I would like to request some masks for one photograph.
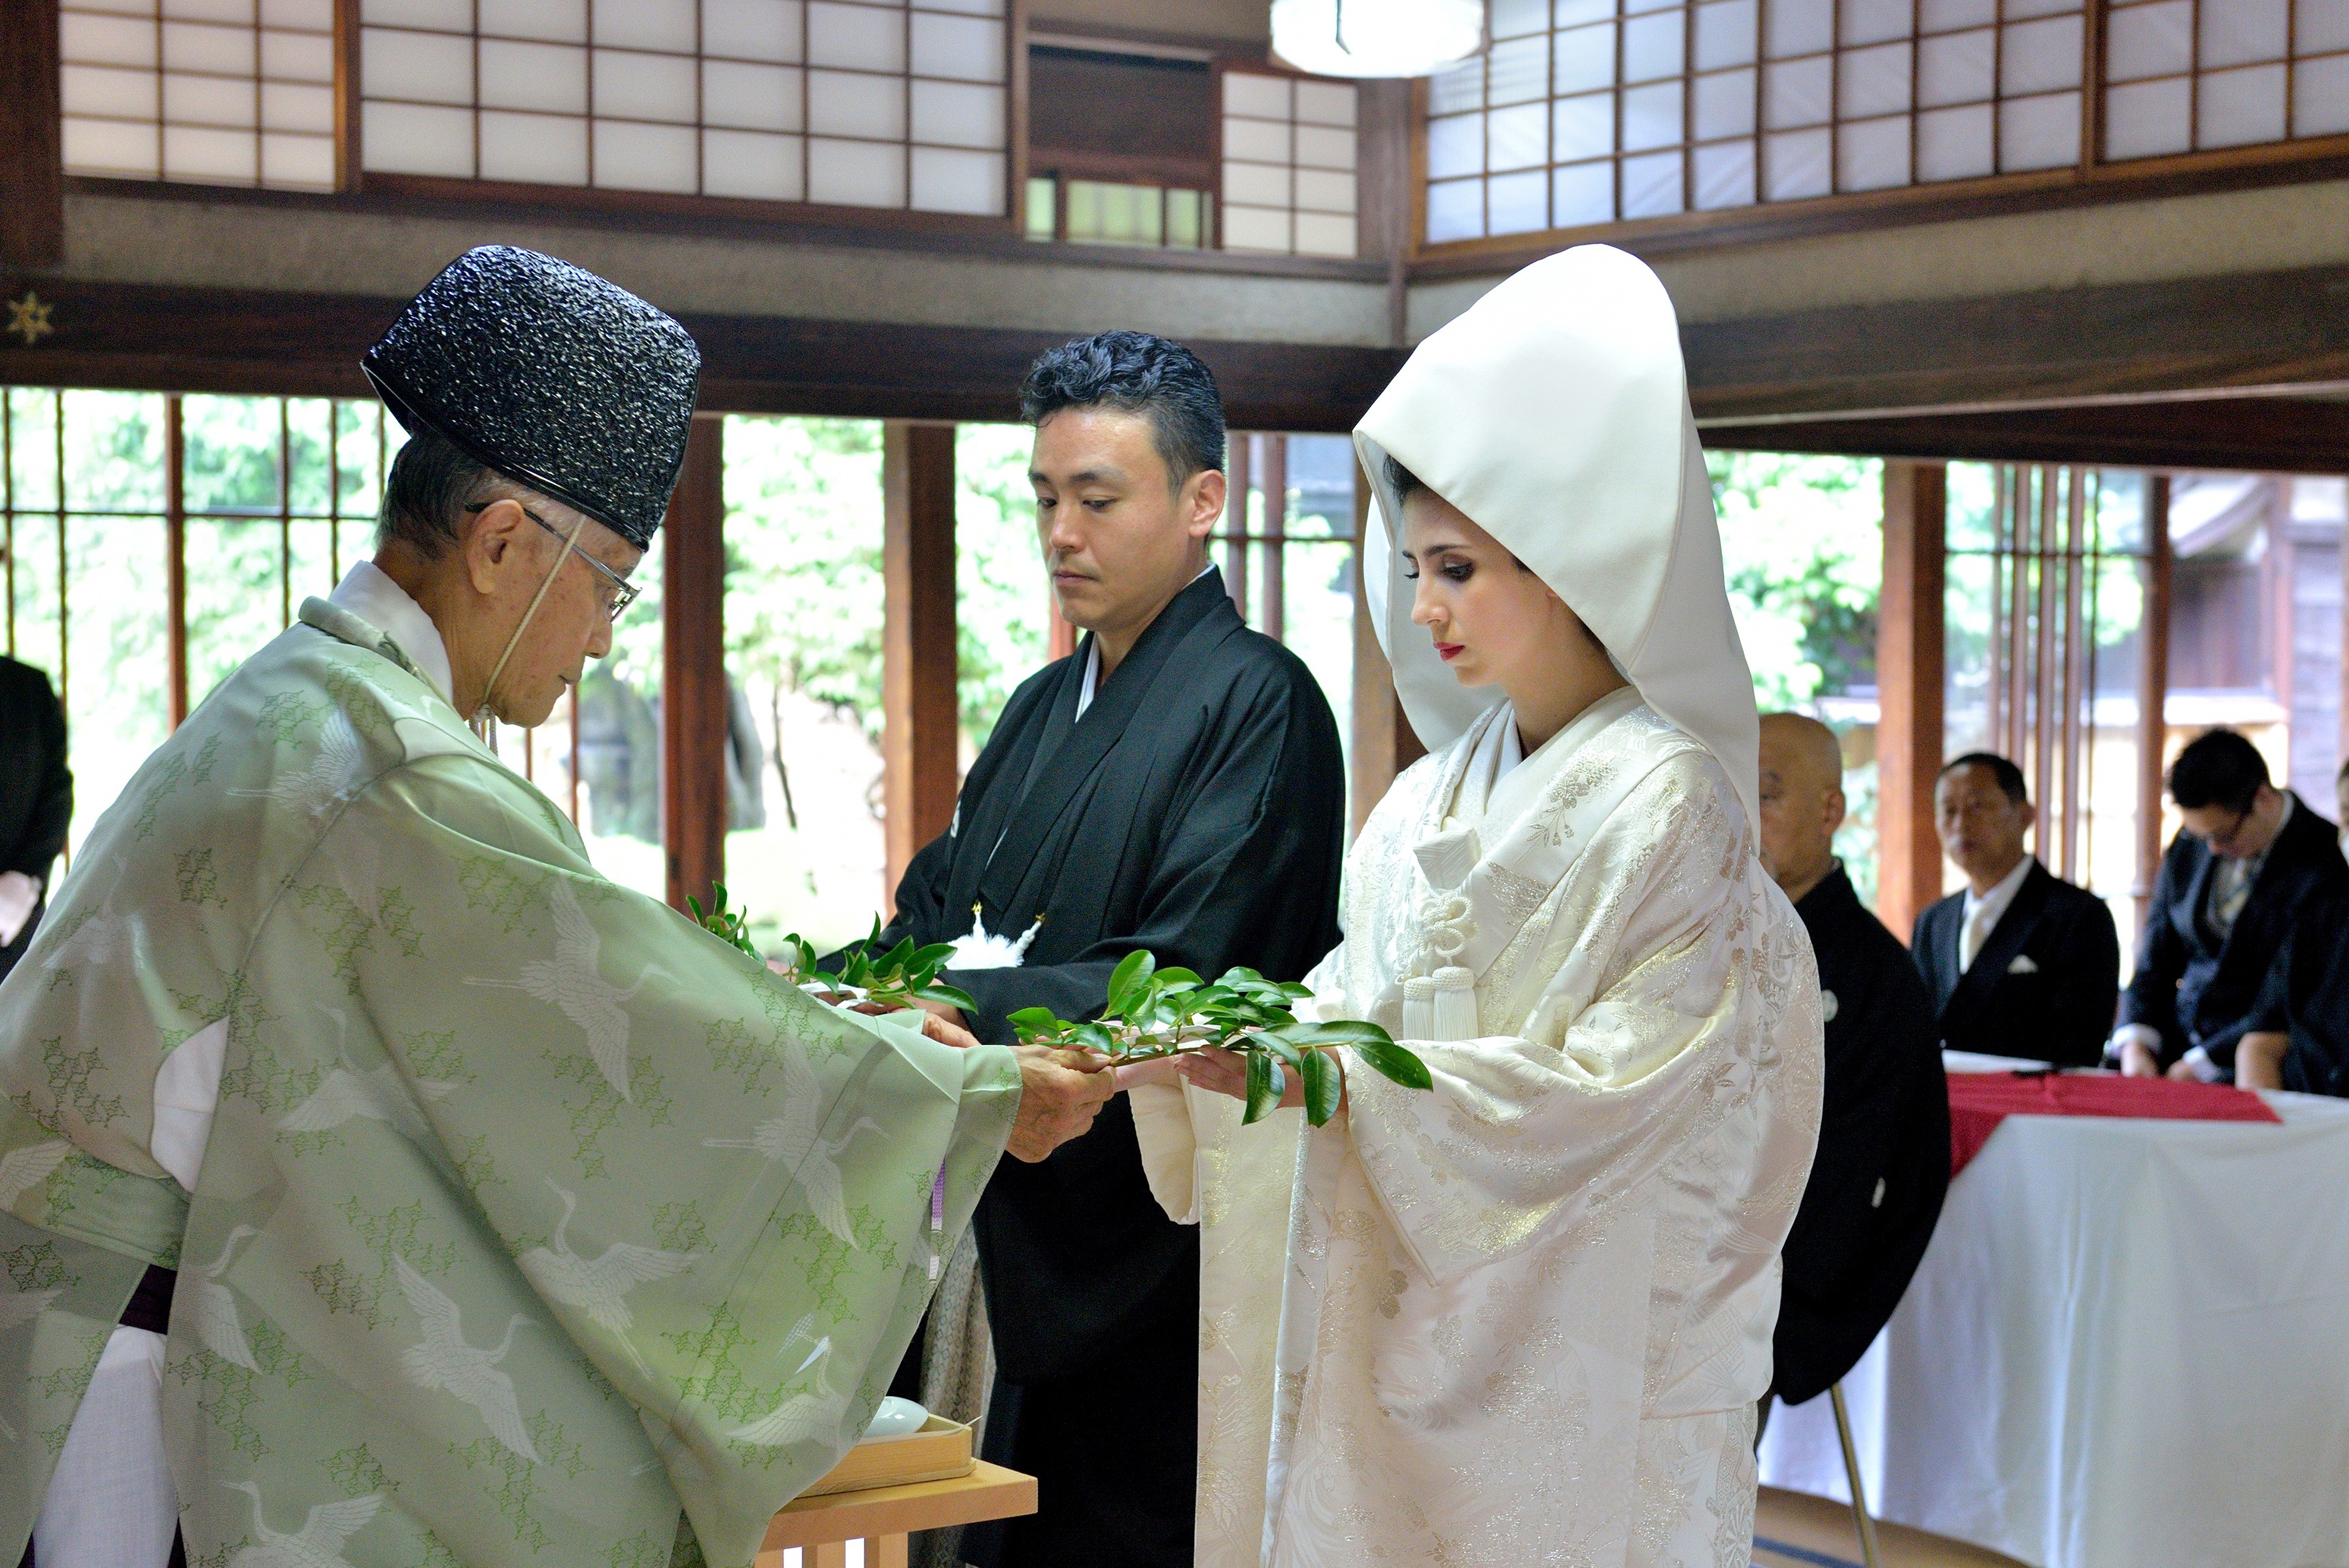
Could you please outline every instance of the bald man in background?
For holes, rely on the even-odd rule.
[[[1816,955],[1826,1023],[1825,1095],[1818,1150],[1796,1220],[1785,1243],[1783,1302],[1775,1338],[1775,1397],[1794,1405],[1814,1397],[1848,1372],[1889,1319],[1925,1250],[1941,1206],[1951,1166],[1947,1092],[1931,1000],[1906,949],[1859,901],[1832,847],[1846,813],[1840,744],[1828,727],[1808,717],[1780,712],[1761,719],[1760,833],[1764,861],[1805,924]]]

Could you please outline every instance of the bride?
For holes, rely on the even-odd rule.
[[[1723,587],[1719,541],[1669,302],[1652,273],[1622,252],[1589,245],[1519,272],[1420,346],[1355,434],[1380,504],[1363,543],[1371,609],[1408,717],[1433,751],[1395,780],[1349,856],[1343,943],[1309,979],[1321,1016],[1375,1020],[1429,1063],[1432,1093],[1350,1069],[1342,1110],[1319,1130],[1289,1113],[1242,1130],[1237,1058],[1185,1058],[1182,1082],[1138,1085],[1133,1106],[1154,1191],[1175,1219],[1203,1222],[1200,1564],[1748,1564],[1754,1403],[1769,1386],[1781,1244],[1803,1191],[1815,1142],[1821,1079],[1820,992],[1802,927],[1756,860],[1757,718]]]

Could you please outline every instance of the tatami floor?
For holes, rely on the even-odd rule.
[[[1754,1568],[1865,1568],[1852,1512],[1847,1505],[1813,1496],[1763,1487],[1756,1506]],[[2022,1568],[2013,1559],[1965,1543],[1879,1521],[1877,1529],[1882,1568]]]

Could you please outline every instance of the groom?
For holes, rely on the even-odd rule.
[[[1013,1039],[1006,1014],[1037,1005],[1078,1020],[1099,1013],[1114,965],[1137,947],[1211,978],[1235,964],[1298,980],[1334,945],[1345,797],[1339,734],[1315,677],[1297,656],[1244,624],[1206,547],[1226,502],[1223,409],[1209,369],[1185,347],[1143,333],[1109,332],[1046,353],[1022,386],[1023,415],[1036,428],[1031,468],[1040,543],[1061,614],[1086,634],[1077,649],[1021,686],[965,780],[954,826],[908,864],[885,941],[951,942],[975,929],[1030,940],[1021,968],[948,968],[945,977],[977,1000],[976,1016],[934,1007],[990,1043]],[[1121,1097],[1103,1109],[1092,1134],[1036,1165],[998,1170],[974,1226],[999,1370],[985,1436],[986,1457],[1040,1477],[1039,1514],[967,1539],[963,1555],[983,1568],[1191,1568],[1196,1463],[1199,1258],[1197,1229],[1171,1223],[1147,1188],[1130,1109]]]

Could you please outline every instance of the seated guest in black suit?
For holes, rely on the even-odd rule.
[[[1930,1240],[1949,1180],[1950,1149],[1947,1089],[1928,994],[1899,943],[1858,900],[1831,846],[1845,814],[1839,748],[1832,732],[1813,718],[1774,713],[1761,721],[1760,836],[1764,861],[1805,924],[1816,954],[1825,1018],[1825,1091],[1818,1149],[1797,1216],[1785,1245],[1782,1306],[1775,1335],[1775,1396],[1791,1404],[1806,1401],[1840,1378],[1863,1354],[1896,1307]]]
[[[2087,1068],[2101,1062],[2114,1021],[2118,979],[2117,934],[2107,906],[2088,892],[2055,877],[2024,849],[2024,837],[2036,820],[2022,772],[2010,759],[1989,753],[1970,753],[1946,765],[1935,793],[1937,828],[1947,856],[1968,878],[1968,888],[1929,905],[1915,923],[1910,950],[1935,1002],[1940,1043],[1948,1048]]]
[[[2184,747],[2169,770],[2169,790],[2185,825],[2165,855],[2140,938],[2135,974],[2125,993],[2109,1054],[2130,1075],[2188,1077],[2224,1082],[2232,1076],[2236,1047],[2292,925],[2317,900],[2349,892],[2349,870],[2336,843],[2334,826],[2289,791],[2274,789],[2262,757],[2246,738],[2228,729],[2213,729]]]
[[[2330,896],[2302,913],[2238,1044],[2234,1078],[2239,1087],[2349,1097],[2349,899]]]
[[[73,806],[72,777],[67,769],[66,719],[62,707],[43,670],[0,655],[0,978],[5,978],[30,944],[40,920],[47,882],[66,845]]]

